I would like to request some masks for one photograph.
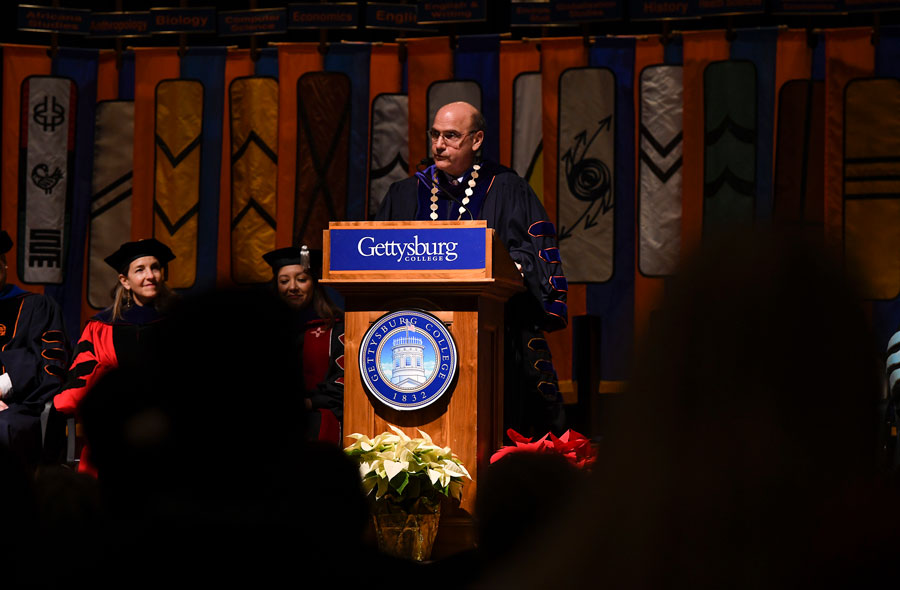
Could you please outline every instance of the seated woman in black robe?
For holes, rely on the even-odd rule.
[[[168,247],[153,238],[122,244],[118,250],[104,260],[119,273],[113,292],[113,305],[103,310],[88,321],[76,347],[74,359],[67,380],[60,393],[54,397],[54,408],[65,414],[74,414],[86,394],[103,375],[117,367],[142,369],[150,362],[159,338],[163,313],[173,296],[165,282],[165,266],[176,257]],[[87,460],[87,447],[82,452],[79,471],[92,471]]]
[[[304,408],[310,410],[307,437],[312,440],[321,440],[341,444],[340,424],[343,413],[344,343],[343,314],[318,283],[318,275],[321,271],[321,251],[311,252],[304,246],[282,248],[265,254],[264,259],[272,267],[275,289],[280,298],[295,311],[300,364],[302,368],[302,393]]]

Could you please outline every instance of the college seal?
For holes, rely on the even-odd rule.
[[[369,392],[389,407],[399,410],[416,410],[434,403],[446,392],[454,378],[457,368],[457,351],[455,343],[449,331],[443,323],[431,314],[420,310],[401,310],[384,314],[367,331],[360,345],[359,360],[362,381]]]

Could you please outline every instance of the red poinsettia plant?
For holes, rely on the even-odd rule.
[[[567,430],[562,436],[558,437],[549,432],[541,438],[535,441],[531,438],[527,438],[512,429],[507,429],[507,436],[513,441],[514,445],[508,445],[499,449],[491,456],[490,463],[494,463],[510,453],[521,452],[552,453],[560,454],[576,467],[588,469],[596,460],[597,453],[588,438],[573,430]]]

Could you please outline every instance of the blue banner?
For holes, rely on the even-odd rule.
[[[151,17],[150,12],[124,12],[92,13],[90,20],[90,37],[138,37],[149,36],[151,32]]]
[[[371,270],[379,271],[422,270],[432,271],[478,269],[485,267],[486,232],[484,228],[435,228],[425,229],[370,228],[366,229],[330,229],[330,271],[348,271]]]
[[[358,4],[351,2],[322,4],[314,3],[288,4],[288,29],[354,28],[358,26],[359,17]]]
[[[332,46],[324,59],[324,70],[331,72],[341,72],[347,75],[351,81],[351,105],[349,162],[350,170],[363,171],[362,173],[350,175],[347,181],[347,199],[346,220],[365,220],[365,205],[367,189],[365,171],[367,167],[368,157],[369,122],[369,68],[371,48],[370,44],[352,43],[344,43]]]
[[[612,69],[616,80],[615,149],[614,261],[612,278],[604,283],[587,284],[587,313],[601,317],[601,374],[604,380],[623,380],[627,378],[634,335],[635,206],[634,81],[635,40],[631,38],[597,38],[589,54],[589,66]]]
[[[483,149],[485,158],[499,163],[500,114],[499,109],[499,62],[500,40],[499,35],[460,36],[455,57],[455,80],[474,80],[480,85],[482,92],[482,101],[481,110],[487,123],[486,137],[491,139],[485,142]]]
[[[584,23],[605,20],[613,20],[622,18],[622,6],[625,0],[556,0],[551,3],[551,17],[553,22],[578,23]]]
[[[224,112],[226,47],[204,47],[200,48],[189,48],[181,63],[181,77],[185,79],[196,79],[203,84],[203,110],[198,228],[196,280],[188,293],[210,289],[215,286],[217,256],[216,252],[218,228],[219,200],[219,180],[221,176],[221,161]]]
[[[273,8],[269,9],[263,9],[232,11],[218,12],[218,36],[240,36],[270,34],[285,33],[287,29],[287,11],[283,8]]]
[[[477,22],[486,21],[485,0],[426,0],[418,2],[417,20],[419,24],[435,24]]]
[[[216,13],[215,8],[151,8],[152,32],[157,34],[176,33],[216,33]]]
[[[59,8],[53,8],[45,6],[18,5],[18,30],[23,31],[73,34],[80,35],[89,34],[90,10]]]

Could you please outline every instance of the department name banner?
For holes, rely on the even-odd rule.
[[[556,0],[551,3],[551,21],[558,23],[585,23],[604,20],[613,20],[622,18],[624,0]]]
[[[697,4],[696,7],[696,14],[704,16],[717,15],[752,14],[761,13],[765,11],[765,0],[695,0]]]
[[[481,22],[486,20],[485,0],[429,0],[418,2],[417,20],[419,24],[439,24],[452,23]]]
[[[20,204],[18,265],[22,281],[29,283],[62,283],[68,229],[70,178],[74,159],[75,117],[77,98],[77,87],[72,79],[49,76],[30,76],[23,82],[21,90],[22,111],[21,115],[19,189]]]
[[[424,29],[417,22],[417,10],[415,5],[399,4],[373,3],[366,4],[366,29],[412,30],[420,31]]]
[[[80,9],[54,8],[45,6],[25,5],[18,5],[18,30],[22,31],[37,32],[60,33],[83,35],[88,35],[91,15],[89,10]]]
[[[844,11],[844,0],[771,0],[771,8],[773,13],[804,14],[826,14]]]
[[[357,28],[359,21],[359,14],[358,5],[352,2],[322,4],[316,3],[297,3],[288,5],[288,29]]]
[[[330,272],[369,270],[376,271],[427,270],[434,271],[480,269],[485,267],[486,231],[482,228],[437,228],[431,229],[398,229],[394,228],[330,229]]]
[[[629,0],[629,14],[630,20],[645,20],[695,18],[697,15],[696,6],[697,0]]]
[[[510,26],[516,27],[531,26],[554,26],[552,19],[551,8],[549,2],[513,2],[510,6]]]
[[[92,13],[90,19],[90,37],[141,37],[150,35],[152,27],[152,18],[150,12],[122,12]]]
[[[216,8],[151,8],[152,32],[156,34],[183,33],[216,33]]]
[[[287,11],[283,8],[275,8],[271,9],[261,9],[218,12],[218,36],[233,36],[256,35],[285,33],[287,29]]]

